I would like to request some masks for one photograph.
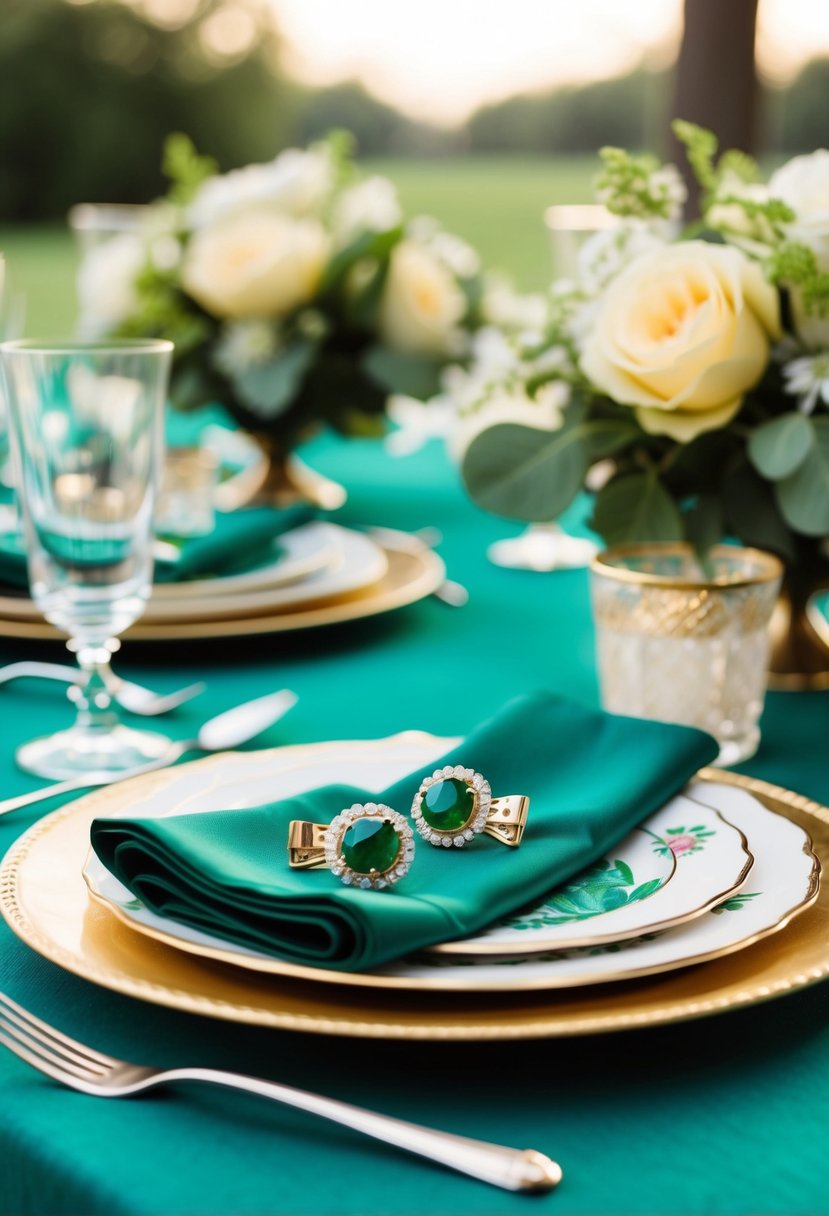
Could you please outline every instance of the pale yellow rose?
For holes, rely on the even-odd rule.
[[[740,408],[744,394],[759,381],[768,363],[770,338],[780,337],[778,294],[764,279],[758,267],[736,249],[694,240],[668,246],[637,258],[611,284],[600,303],[584,346],[581,365],[591,382],[617,402],[634,407],[642,429],[687,443],[702,432],[726,426]]]
[[[268,208],[253,208],[237,213],[197,232],[188,247],[182,271],[183,289],[210,313],[218,317],[282,317],[312,299],[319,285],[329,250],[329,241],[323,228],[316,220],[292,218]]]
[[[379,325],[382,337],[389,346],[402,353],[447,355],[457,352],[461,335],[459,326],[467,307],[465,297],[452,273],[426,249],[415,242],[404,240],[397,245],[392,254],[380,308]]]

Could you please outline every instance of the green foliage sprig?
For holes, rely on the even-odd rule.
[[[614,214],[624,217],[643,219],[669,219],[673,215],[677,200],[672,178],[662,168],[658,159],[650,154],[634,155],[621,148],[606,146],[599,151],[604,166],[594,181],[597,198]]]

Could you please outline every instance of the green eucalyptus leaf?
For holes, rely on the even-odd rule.
[[[254,365],[232,378],[235,391],[241,402],[260,418],[268,419],[277,417],[286,411],[293,401],[313,360],[316,349],[315,344],[307,340],[299,340],[280,350],[275,357],[265,362]]]
[[[384,232],[368,231],[363,232],[333,256],[327,266],[323,278],[319,294],[324,295],[339,286],[352,267],[364,258],[386,261],[395,245],[399,242],[403,233],[399,226]]]
[[[598,419],[585,424],[585,436],[591,462],[608,457],[631,443],[641,440],[642,432],[634,423],[621,419]]]
[[[696,554],[707,574],[711,575],[712,571],[709,566],[709,553],[711,548],[722,539],[724,527],[721,501],[715,493],[699,495],[693,503],[684,512],[684,530],[686,538],[694,547]]]
[[[440,377],[445,362],[424,355],[406,354],[378,345],[368,349],[362,359],[362,369],[373,381],[388,393],[399,393],[421,399],[425,399],[435,395],[440,390]]]
[[[626,475],[610,482],[598,493],[591,526],[610,544],[681,540],[683,536],[682,520],[676,505],[654,472]]]
[[[776,481],[789,476],[802,465],[814,443],[814,431],[810,417],[796,411],[769,420],[756,428],[749,437],[748,448],[749,458],[756,469],[767,479]]]
[[[462,464],[462,475],[470,496],[478,505],[498,515],[530,521],[547,521],[555,519],[572,501],[581,488],[589,461],[584,425],[576,412],[568,410],[562,427],[554,432],[511,423],[496,424],[476,436],[465,453]]]
[[[795,531],[810,536],[822,536],[829,533],[829,417],[819,417],[812,421],[814,443],[801,465],[789,476],[775,484],[775,497],[785,520]]]
[[[737,537],[744,543],[774,552],[789,562],[796,561],[796,550],[793,536],[781,514],[772,485],[760,477],[744,456],[740,456],[730,464],[722,481],[722,499],[724,518],[724,531]]]

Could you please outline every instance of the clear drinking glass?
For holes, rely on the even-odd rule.
[[[118,722],[111,692],[110,658],[119,645],[118,636],[142,614],[152,587],[152,520],[163,449],[163,415],[172,349],[172,343],[153,340],[85,343],[17,341],[0,344],[27,548],[32,599],[48,621],[70,637],[67,645],[77,656],[81,678],[70,694],[77,707],[76,723],[69,729],[23,745],[16,754],[19,765],[29,771],[56,778],[89,772],[119,772],[163,755],[170,742],[162,734],[131,729]]]
[[[759,720],[765,696],[769,647],[768,628],[784,569],[777,558],[759,550],[722,545],[710,551],[711,570],[703,572],[690,546],[663,544],[618,546],[601,553],[591,566],[591,589],[602,705],[610,712],[695,726],[715,736],[721,748],[716,764],[733,765],[753,755],[760,741]]]

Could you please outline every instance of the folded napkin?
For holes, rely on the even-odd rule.
[[[255,568],[276,554],[274,544],[281,534],[308,521],[314,515],[313,508],[303,505],[279,510],[271,507],[251,508],[227,514],[217,513],[213,530],[207,535],[180,539],[170,538],[180,553],[174,562],[156,557],[153,581],[163,583],[215,575],[227,575]],[[28,587],[25,539],[20,532],[0,533],[0,582],[24,589]]]
[[[445,756],[378,793],[347,786],[329,786],[256,808],[179,815],[158,819],[95,819],[91,829],[91,845],[105,866],[154,912],[190,927],[295,962],[342,970],[363,970],[436,942],[466,936],[539,897],[596,859],[677,792],[719,749],[712,738],[692,728],[613,716],[542,692],[515,699]],[[483,834],[463,849],[435,848],[418,837],[411,872],[389,891],[364,891],[345,886],[327,870],[291,870],[288,865],[288,824],[293,818],[325,823],[354,802],[379,801],[407,814],[421,780],[443,764],[461,764],[481,772],[490,781],[494,795],[527,794],[532,800],[522,845],[514,850]]]
[[[8,586],[28,590],[28,575],[25,540],[21,531],[0,532],[0,582]]]
[[[172,563],[156,557],[154,578],[156,582],[167,582],[219,574],[226,575],[252,569],[274,555],[274,543],[282,533],[299,526],[313,517],[313,508],[301,504],[294,507],[279,509],[268,507],[250,508],[229,513],[216,513],[213,531],[206,535],[178,540],[170,537],[179,549],[179,558]]]

